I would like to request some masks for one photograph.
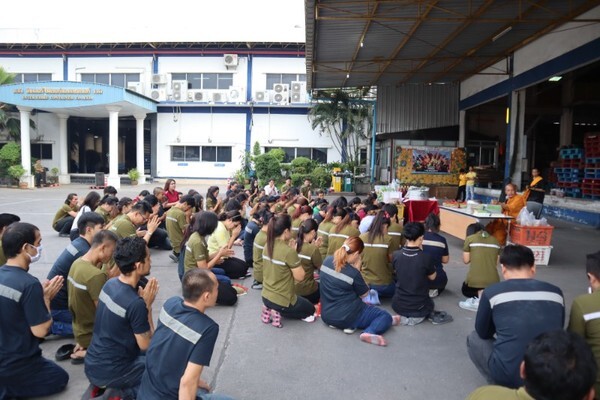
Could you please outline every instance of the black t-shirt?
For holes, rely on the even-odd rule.
[[[47,276],[48,281],[49,280],[60,274],[64,279],[64,284],[56,295],[51,301],[51,310],[68,310],[68,305],[67,280],[70,269],[74,261],[85,254],[90,249],[90,245],[87,240],[80,236],[70,243],[67,246],[56,260]]]
[[[256,236],[261,229],[255,221],[251,220],[244,229],[245,231],[243,248],[244,250],[244,257],[246,261],[251,263],[253,259],[253,250],[254,240]]]
[[[476,318],[475,329],[479,336],[484,339],[492,339],[496,336],[493,351],[488,363],[492,379],[495,384],[515,388],[523,385],[519,370],[528,343],[537,336],[546,332],[563,329],[565,313],[562,291],[557,287],[548,283],[531,279],[511,279],[488,286],[483,292],[481,297]]]
[[[333,263],[333,257],[329,256],[324,261],[320,271],[320,286],[321,316],[324,322],[328,324],[342,329],[349,328],[355,322],[359,315],[367,306],[360,297],[368,292],[369,288],[359,271],[355,268],[349,265],[345,265],[339,272],[336,272]]]
[[[393,253],[392,262],[396,275],[397,280],[395,293],[392,302],[392,308],[399,314],[406,317],[426,317],[434,310],[434,304],[429,295],[429,281],[428,276],[436,272],[435,263],[434,259],[419,248],[411,247],[405,247]]]

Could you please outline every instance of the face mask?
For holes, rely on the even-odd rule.
[[[29,256],[31,263],[34,263],[40,260],[42,253],[42,245],[41,245],[38,247],[31,245],[33,247],[37,250],[37,254],[34,256],[29,255],[29,253],[26,254]]]

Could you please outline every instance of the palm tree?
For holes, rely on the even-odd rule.
[[[322,91],[315,104],[308,115],[313,130],[319,128],[320,133],[329,135],[335,148],[342,154],[342,162],[358,165],[360,140],[367,138],[371,123],[371,105],[363,100],[365,93],[364,89],[337,89],[332,91]]]
[[[0,103],[0,131],[6,130],[10,138],[15,141],[20,141],[20,119],[14,116],[17,110],[13,105],[2,103]],[[0,67],[0,85],[2,85],[14,83],[14,75],[8,72],[2,67]],[[37,129],[34,121],[30,120],[30,127],[33,129]]]

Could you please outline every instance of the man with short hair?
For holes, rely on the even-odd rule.
[[[174,262],[178,262],[182,242],[185,229],[189,219],[189,214],[195,205],[195,201],[192,195],[185,195],[180,198],[178,203],[171,207],[166,214],[166,229],[173,248],[173,254],[169,256]]]
[[[285,180],[285,184],[281,187],[281,194],[284,195],[285,195],[287,191],[293,187],[291,177],[287,177]]]
[[[275,185],[275,181],[274,179],[270,179],[268,185],[267,184],[264,188],[265,194],[267,196],[275,196],[279,194],[277,189]]]
[[[103,230],[93,236],[90,249],[81,257],[72,263],[67,279],[68,299],[68,306],[73,318],[73,333],[77,342],[71,358],[73,364],[81,364],[91,341],[94,325],[95,313],[97,308],[100,292],[107,279],[107,275],[100,268],[103,263],[107,263],[111,259],[118,238],[114,232]]]
[[[119,238],[132,237],[141,237],[148,243],[152,235],[160,223],[157,216],[150,217],[152,210],[151,206],[146,201],[140,201],[133,206],[130,212],[118,220],[111,226],[110,230],[114,232]],[[139,230],[138,228],[147,223],[147,230]]]
[[[151,267],[150,254],[145,241],[137,237],[126,237],[118,241],[114,253],[114,259],[120,271],[120,275],[109,280],[104,286],[100,294],[91,344],[85,358],[85,372],[92,385],[102,388],[118,389],[122,391],[125,399],[135,399],[144,369],[145,357],[140,354],[148,349],[154,330],[151,308],[158,291],[158,281],[154,278],[150,278],[143,290],[137,286],[140,279],[149,275]]]
[[[183,298],[173,297],[167,300],[161,310],[156,331],[146,357],[146,370],[143,376],[138,397],[145,400],[190,399],[228,399],[224,396],[208,395],[210,387],[201,377],[202,369],[209,365],[219,330],[218,324],[205,314],[207,309],[214,306],[216,302],[219,284],[214,274],[207,270],[195,268],[185,273],[182,282]]]
[[[597,363],[600,364],[600,251],[593,254],[587,255],[586,266],[586,271],[590,287],[590,293],[581,295],[574,300],[571,309],[568,330],[580,335],[587,341],[593,352]],[[600,396],[600,374],[596,376],[595,391]]]
[[[519,373],[524,382],[523,386],[518,389],[514,389],[498,386],[484,386],[471,393],[467,400],[523,400],[546,399],[575,400],[593,400],[595,393],[593,385],[597,372],[597,366],[591,350],[582,338],[576,334],[560,330],[556,330],[539,335],[528,345],[524,355],[524,360],[520,362]]]
[[[155,248],[165,250],[172,250],[172,246],[168,236],[168,232],[159,225],[154,232],[149,240],[148,245],[151,248]],[[156,216],[158,221],[160,221],[159,213],[161,205],[158,198],[154,195],[150,194],[143,199],[152,207],[152,213],[150,218]],[[146,223],[138,229],[145,230],[147,229]]]
[[[536,272],[534,255],[530,248],[519,245],[507,245],[500,255],[501,270],[505,280],[487,287],[482,292],[476,317],[475,330],[467,338],[467,347],[470,358],[482,375],[491,383],[514,388],[521,386],[523,382],[519,374],[519,365],[525,352],[526,345],[539,334],[563,328],[565,314],[563,293],[559,288],[551,284],[534,279]]]
[[[104,220],[104,224],[107,225],[113,218],[114,213],[118,203],[118,198],[114,196],[109,195],[105,195],[100,201],[94,212],[100,215]]]
[[[59,274],[66,281],[70,271],[73,262],[88,252],[91,243],[96,233],[102,230],[104,221],[102,217],[95,213],[85,213],[78,219],[78,230],[80,236],[73,241],[69,243],[55,262],[48,274],[46,279],[50,280]],[[72,316],[68,306],[68,294],[67,285],[63,285],[50,304],[53,321],[50,333],[56,335],[73,337]]]
[[[4,233],[2,240],[2,246],[7,259],[6,265],[0,267],[0,337],[0,399],[47,396],[60,392],[66,387],[69,379],[67,372],[53,362],[43,358],[39,343],[46,335],[52,324],[50,312],[50,302],[64,283],[61,275],[41,284],[38,279],[27,273],[31,264],[39,260],[42,251],[40,230],[32,224],[17,222],[9,226]]]
[[[311,192],[312,190],[311,185],[311,181],[309,178],[305,178],[304,183],[300,190],[303,197],[310,201],[312,197],[312,193]]]

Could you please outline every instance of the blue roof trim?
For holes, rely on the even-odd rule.
[[[552,76],[557,75],[595,61],[600,59],[600,38],[592,41],[544,63],[530,69],[514,77],[501,82],[464,99],[459,102],[459,110],[465,110],[490,101],[506,95],[512,91],[524,88],[535,84],[545,80]]]
[[[178,112],[185,113],[192,113],[207,114],[211,113],[220,114],[244,114],[249,113],[251,109],[253,114],[258,114],[289,115],[307,115],[311,107],[296,107],[292,108],[286,107],[260,107],[248,105],[242,106],[210,105],[202,106],[185,106],[181,108],[181,103],[172,103],[166,104],[162,103],[157,106],[157,113],[173,113],[173,107],[180,107]]]

